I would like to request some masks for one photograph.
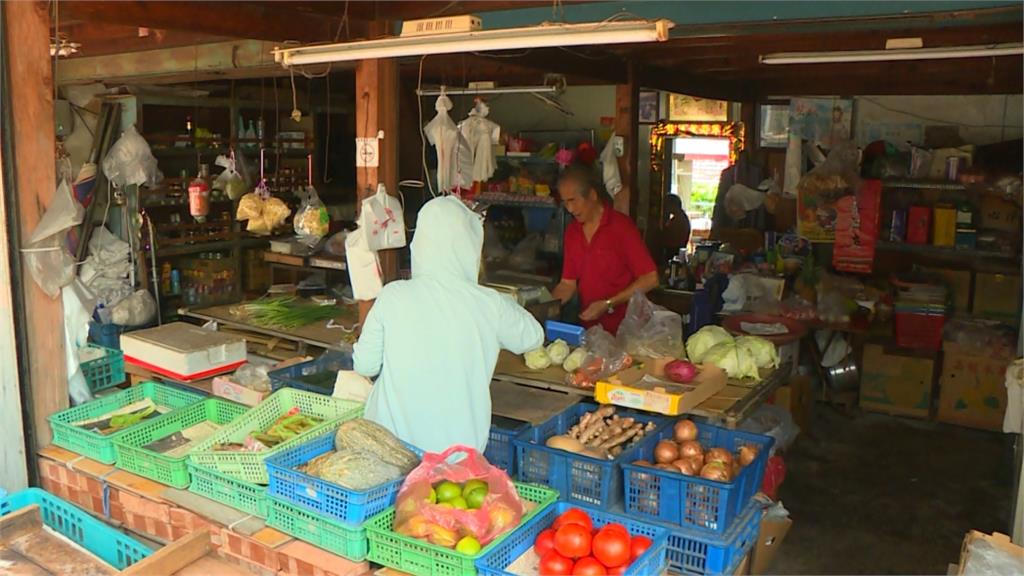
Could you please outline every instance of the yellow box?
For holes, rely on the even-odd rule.
[[[701,365],[694,381],[687,384],[679,384],[660,378],[655,374],[663,374],[664,365],[673,359],[653,359],[642,366],[635,366],[622,371],[606,380],[597,382],[594,395],[598,403],[615,405],[673,416],[686,413],[724,388],[727,383],[727,377],[722,370],[712,365]]]
[[[933,245],[952,247],[955,245],[956,224],[956,209],[951,206],[936,206],[933,211]]]

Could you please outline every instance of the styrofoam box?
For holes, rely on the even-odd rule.
[[[148,329],[121,334],[121,345],[126,361],[180,380],[203,378],[231,369],[246,361],[246,342],[241,337],[203,329],[197,326],[181,322],[176,322]]]

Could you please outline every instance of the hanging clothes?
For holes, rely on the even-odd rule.
[[[472,178],[474,182],[486,182],[493,176],[496,166],[494,147],[499,141],[501,129],[499,125],[488,119],[489,107],[482,101],[478,100],[466,119],[459,124],[460,131],[467,141],[473,154],[473,163]]]
[[[472,187],[473,156],[468,142],[449,115],[453,102],[443,93],[435,103],[436,116],[423,128],[426,139],[437,149],[437,181],[439,191],[447,193],[463,189],[468,190]]]

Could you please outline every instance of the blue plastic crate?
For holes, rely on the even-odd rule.
[[[625,488],[625,513],[638,517],[682,526],[709,530],[720,534],[728,530],[734,520],[744,511],[751,499],[760,489],[768,456],[774,441],[773,437],[698,423],[698,440],[706,450],[715,447],[721,447],[735,453],[743,444],[758,447],[758,454],[752,463],[745,467],[732,482],[726,483],[654,468],[637,466],[630,463],[623,464]],[[671,426],[658,431],[655,442],[645,445],[635,459],[653,461],[653,450],[657,440],[672,437],[673,431]]]
[[[154,553],[151,549],[58,497],[38,488],[28,488],[5,497],[0,494],[0,517],[34,504],[40,506],[40,513],[44,524],[53,529],[120,571]]]
[[[634,519],[590,507],[560,501],[540,513],[510,535],[498,545],[478,559],[475,563],[479,576],[515,576],[506,570],[509,566],[530,549],[539,533],[550,526],[558,516],[571,508],[580,508],[591,516],[595,529],[612,522],[624,525],[632,536],[646,536],[652,539],[652,544],[647,551],[631,564],[624,573],[627,576],[646,576],[663,574],[667,565],[667,551],[669,532],[667,528],[638,521]]]
[[[321,394],[332,395],[337,372],[341,370],[351,370],[353,366],[351,353],[335,351],[326,351],[318,358],[267,373],[271,381],[272,391],[276,391],[283,387],[288,387]]]
[[[128,327],[115,324],[105,324],[92,320],[89,325],[89,331],[88,338],[90,342],[115,350],[121,350],[120,339],[120,335],[129,329]]]
[[[667,555],[669,570],[675,573],[698,576],[725,575],[733,574],[744,557],[757,541],[759,534],[762,515],[762,506],[757,502],[750,502],[740,517],[724,536],[710,531],[676,527],[663,524],[657,524],[669,529]]]
[[[507,421],[500,424],[492,421],[489,434],[489,439],[484,455],[491,464],[503,470],[511,476],[515,477],[516,467],[516,452],[513,443],[514,438],[529,427],[528,423],[506,419],[501,419]],[[513,427],[507,426],[519,422]]]
[[[562,339],[569,345],[574,347],[580,346],[585,330],[582,326],[551,320],[545,321],[545,336],[548,341],[553,341],[557,339]]]
[[[523,482],[547,485],[559,492],[562,498],[574,502],[608,508],[618,503],[623,499],[622,464],[636,460],[643,449],[652,450],[654,441],[659,431],[671,420],[618,408],[618,414],[635,418],[637,422],[654,422],[658,427],[636,444],[626,449],[613,460],[598,459],[547,447],[544,443],[552,436],[564,434],[574,425],[578,423],[583,414],[597,409],[600,405],[580,402],[542,424],[523,431],[514,441],[517,458],[517,478]]]
[[[334,520],[352,525],[360,525],[368,518],[393,505],[404,478],[400,478],[366,491],[358,491],[347,489],[335,483],[312,476],[295,469],[322,454],[334,450],[335,433],[331,432],[317,437],[266,459],[269,478],[268,495],[305,508]],[[405,444],[410,449],[422,458],[422,451]]]

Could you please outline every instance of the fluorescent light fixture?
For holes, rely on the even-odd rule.
[[[538,26],[409,37],[398,37],[356,42],[274,49],[273,53],[276,61],[285,67],[357,60],[443,54],[555,47],[653,42],[667,40],[674,23],[666,19],[650,21],[614,21],[580,24],[546,24]]]
[[[443,94],[450,95],[489,95],[512,94],[538,94],[543,93],[552,94],[558,92],[559,88],[555,86],[536,86],[532,87],[528,86],[511,86],[509,87],[469,88],[453,88],[423,89],[419,89],[415,92],[421,96],[438,96]]]
[[[1024,54],[1024,43],[1003,43],[999,44],[971,46],[877,50],[820,52],[799,52],[760,55],[760,63],[769,65],[786,64],[806,64],[918,60],[992,57]]]

